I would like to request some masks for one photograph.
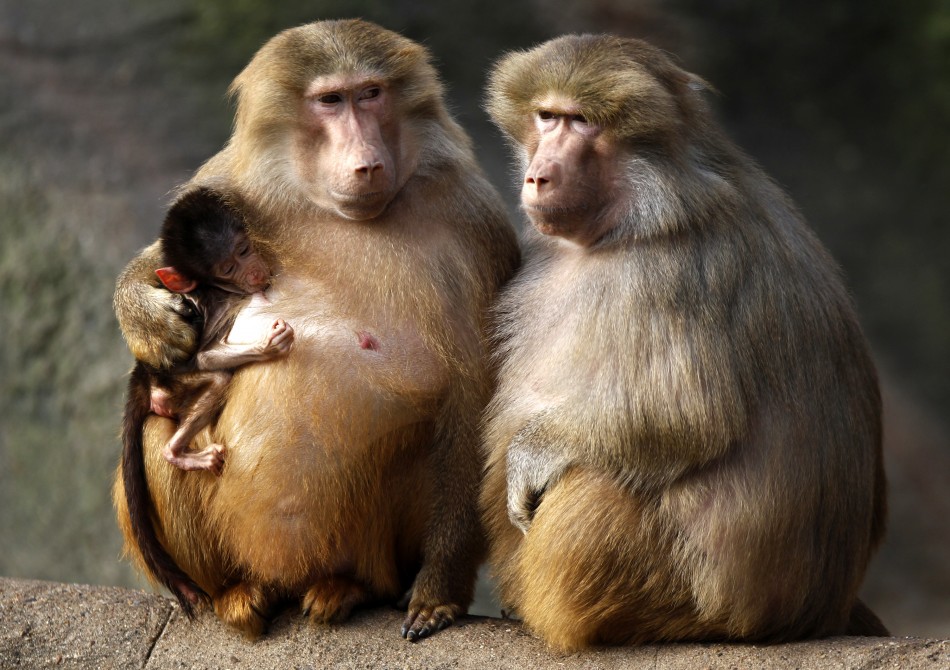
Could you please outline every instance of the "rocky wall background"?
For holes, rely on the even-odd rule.
[[[569,31],[609,31],[651,39],[679,56],[684,66],[710,80],[720,90],[715,104],[731,132],[797,200],[814,228],[843,265],[884,378],[891,517],[889,538],[866,582],[865,597],[897,635],[950,636],[950,320],[950,8],[939,0],[798,2],[735,0],[563,0],[555,5],[537,0],[350,1],[174,0],[0,0],[0,575],[108,585],[143,585],[119,559],[120,543],[109,501],[110,480],[119,455],[118,432],[125,375],[132,364],[110,310],[114,278],[128,259],[155,237],[169,193],[228,137],[232,112],[224,93],[229,82],[262,42],[283,28],[319,18],[362,16],[426,43],[435,55],[457,117],[475,137],[479,157],[515,211],[516,198],[502,140],[479,107],[485,70],[497,55]]]

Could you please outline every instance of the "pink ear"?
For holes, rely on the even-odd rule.
[[[188,293],[194,290],[198,283],[187,278],[179,272],[173,267],[160,268],[155,270],[156,274],[162,283],[168,290],[178,293]]]

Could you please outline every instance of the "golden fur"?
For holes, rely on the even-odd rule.
[[[502,59],[491,75],[487,107],[526,167],[540,143],[532,121],[547,99],[568,100],[591,122],[599,123],[620,156],[621,195],[614,204],[610,232],[588,248],[529,231],[525,264],[505,291],[498,306],[499,388],[489,407],[484,435],[490,458],[481,500],[492,545],[490,558],[504,602],[522,615],[527,625],[554,646],[569,650],[600,643],[725,639],[771,641],[884,629],[872,614],[864,627],[848,624],[853,610],[867,612],[855,599],[872,551],[882,540],[885,512],[879,393],[874,365],[837,267],[780,189],[718,131],[702,98],[701,80],[679,69],[662,52],[636,40],[590,35],[564,37]],[[526,535],[509,521],[508,499],[526,477],[541,472],[540,503]]]
[[[520,256],[499,199],[478,168],[467,137],[444,109],[441,87],[423,46],[364,21],[317,22],[281,33],[265,45],[233,83],[239,106],[234,135],[184,189],[204,185],[238,193],[254,211],[250,235],[279,265],[272,292],[275,310],[296,330],[295,348],[287,358],[243,367],[234,374],[228,402],[212,432],[198,437],[196,448],[211,438],[228,446],[223,476],[185,475],[162,463],[157,451],[173,426],[167,419],[151,418],[145,437],[147,472],[158,524],[169,552],[212,598],[220,617],[252,635],[260,633],[267,605],[279,597],[299,597],[315,622],[342,618],[359,602],[395,598],[411,588],[410,617],[437,628],[468,607],[483,543],[476,509],[479,471],[478,418],[491,390],[485,355],[487,308],[499,285],[512,273]],[[381,82],[392,92],[403,145],[415,146],[417,157],[405,182],[381,215],[370,221],[350,221],[313,203],[294,156],[320,137],[307,138],[301,97],[311,81],[331,73],[355,74]],[[142,319],[161,314],[165,305],[151,304],[145,277],[134,269],[152,264],[148,249],[120,279],[116,302]],[[129,554],[137,561],[118,479],[115,499]],[[121,323],[133,352],[160,346],[140,341],[141,329]],[[358,334],[366,330],[378,340],[379,351],[360,349]]]

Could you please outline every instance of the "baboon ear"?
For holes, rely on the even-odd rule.
[[[194,290],[198,283],[186,277],[174,268],[169,266],[164,268],[158,268],[155,272],[161,282],[168,290],[178,293],[188,293]]]

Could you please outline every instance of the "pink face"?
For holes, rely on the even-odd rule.
[[[570,100],[551,98],[543,101],[533,120],[535,130],[529,137],[527,149],[530,159],[521,192],[522,205],[535,227],[544,234],[562,237],[583,246],[591,246],[613,227],[614,220],[605,209],[616,200],[615,188],[621,168],[616,149],[601,127],[591,123],[579,113],[579,107]]]
[[[236,236],[231,254],[213,266],[212,271],[216,279],[216,283],[225,288],[235,289],[239,292],[249,294],[264,290],[270,283],[271,274],[267,266],[251,244],[246,235],[241,234]]]
[[[319,205],[336,212],[344,218],[355,220],[370,220],[381,214],[412,172],[412,164],[403,153],[402,129],[391,91],[382,80],[367,75],[336,75],[317,79],[311,83],[304,96],[302,122],[295,149],[296,168],[300,177],[308,184],[312,199]]]

